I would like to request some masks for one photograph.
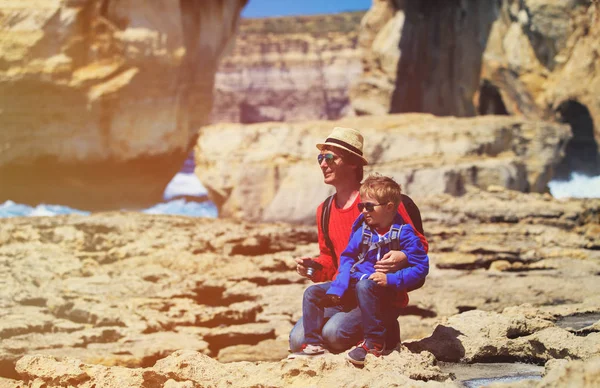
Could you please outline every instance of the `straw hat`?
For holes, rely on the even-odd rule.
[[[339,127],[335,127],[331,133],[327,138],[324,143],[319,143],[315,146],[320,150],[325,146],[331,146],[339,148],[358,156],[367,166],[368,162],[363,155],[363,136],[358,130],[350,128]]]

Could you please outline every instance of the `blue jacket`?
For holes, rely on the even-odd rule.
[[[390,251],[390,243],[385,244],[378,249],[369,250],[366,254],[365,260],[356,265],[353,271],[350,270],[358,260],[362,249],[361,245],[363,233],[363,228],[369,228],[372,234],[371,244],[377,243],[380,239],[388,236],[389,232],[380,237],[377,232],[365,224],[362,213],[353,224],[350,240],[345,250],[340,257],[339,273],[331,285],[327,293],[341,297],[348,288],[351,279],[359,280],[368,277],[375,272],[374,264]],[[399,236],[399,244],[401,251],[405,253],[408,259],[408,267],[387,274],[387,285],[397,290],[404,290],[416,286],[425,279],[429,270],[429,259],[419,238],[410,224],[404,224],[401,215],[397,214],[394,219],[392,227],[396,226],[401,229]]]

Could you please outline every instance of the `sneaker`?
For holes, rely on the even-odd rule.
[[[373,343],[368,343],[365,339],[353,349],[347,353],[346,358],[352,363],[356,365],[363,365],[367,354],[372,354],[376,356],[376,357],[380,357],[386,346]]]
[[[322,355],[329,352],[322,345],[304,344],[302,348],[302,351],[289,354],[287,357],[288,359],[292,359],[304,357],[312,357]]]
[[[326,349],[321,345],[305,344],[303,347],[302,352],[307,355],[316,355],[325,353]]]

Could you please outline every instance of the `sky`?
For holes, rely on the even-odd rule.
[[[249,18],[266,17],[296,15],[305,15],[331,13],[337,13],[346,11],[365,10],[371,8],[371,0],[250,0],[242,12],[243,17]]]

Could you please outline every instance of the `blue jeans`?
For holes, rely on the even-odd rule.
[[[290,351],[295,352],[301,351],[303,343],[322,344],[332,352],[340,352],[348,349],[364,338],[372,342],[381,343],[385,342],[388,348],[396,346],[400,341],[400,331],[397,319],[401,309],[392,306],[391,303],[394,293],[390,288],[377,286],[373,281],[366,279],[358,283],[353,282],[343,299],[344,305],[322,309],[315,304],[329,289],[331,283],[323,283],[310,286],[304,293],[303,306],[303,317],[298,321],[290,333],[289,341]]]

